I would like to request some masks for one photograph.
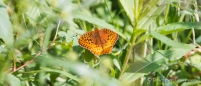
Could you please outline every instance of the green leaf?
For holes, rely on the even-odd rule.
[[[9,84],[9,86],[21,86],[19,78],[15,77],[15,76],[10,74],[6,74],[7,78],[6,76],[6,82],[10,83]]]
[[[40,17],[41,13],[40,12],[39,6],[35,5],[37,4],[31,4],[33,5],[29,6],[29,8],[26,13],[27,16],[30,22],[33,26],[35,26],[37,22],[37,18]]]
[[[119,34],[122,38],[126,39],[126,36],[120,32],[116,30],[114,26],[110,24],[109,24],[103,20],[99,19],[95,17],[91,17],[82,13],[77,12],[79,13],[74,13],[74,18],[80,19],[88,22],[102,27],[107,28],[114,31]]]
[[[178,60],[179,59],[183,56],[187,54],[187,53],[193,49],[194,49],[194,47],[188,48],[185,47],[181,48],[171,48],[167,50],[158,50],[158,52],[162,54],[167,58],[172,61],[174,60]]]
[[[94,57],[94,56],[89,50],[85,49],[85,51],[81,57],[85,59],[84,60],[87,62],[90,62]]]
[[[112,60],[114,61],[113,62],[116,67],[120,70],[121,70],[121,67],[119,62],[116,58]]]
[[[160,78],[159,82],[161,82],[165,85],[163,86],[176,86],[171,83],[171,80],[170,80],[161,74],[159,74]]]
[[[181,47],[188,48],[194,48],[195,46],[194,45],[190,45],[177,42],[173,41],[167,37],[156,32],[152,31],[150,31],[150,34],[155,38],[159,40],[165,44],[172,47],[179,47],[183,48]]]
[[[1,55],[0,58],[0,66],[1,64],[0,71],[0,82],[3,80],[5,79],[2,77],[5,77],[5,72],[8,71],[11,65],[10,60],[8,59],[6,54],[0,54]]]
[[[201,84],[201,81],[199,80],[191,79],[193,80],[189,80],[189,82],[186,82],[186,81],[180,86],[193,86]],[[188,80],[187,79],[187,81],[188,81]]]
[[[130,66],[126,73],[123,75],[122,80],[129,81],[130,83],[141,77],[146,74],[153,71],[157,71],[158,69],[164,65],[168,64],[168,61],[171,60],[176,60],[180,58],[190,51],[193,47],[189,48],[183,47],[179,48],[173,48],[166,50],[160,50],[156,51],[152,54],[147,55],[145,58],[141,59]]]
[[[171,0],[154,0],[150,1],[144,1],[145,4],[143,5],[144,7],[143,6],[144,10],[143,9],[142,13],[140,13],[138,25],[138,28],[142,28],[146,29],[144,28],[149,28],[149,26],[153,23],[151,22],[155,21],[156,17],[158,17],[164,10],[166,6],[167,5],[171,3],[173,1]]]
[[[79,82],[79,78],[65,71],[60,70],[56,69],[53,69],[45,67],[41,67],[42,70],[49,72],[54,72],[67,76],[67,77]]]
[[[176,22],[178,23],[174,23],[168,24],[164,26],[158,27],[157,29],[159,33],[164,34],[171,34],[171,33],[185,30],[193,28],[196,29],[200,30],[201,28],[201,23],[199,22]]]
[[[58,36],[62,37],[66,37],[67,33],[63,31],[59,31],[58,34]]]
[[[13,31],[11,23],[8,15],[6,7],[2,1],[2,0],[0,2],[0,38],[2,38],[7,46],[9,46],[9,47],[13,45],[13,40],[14,42],[13,35]]]
[[[30,30],[26,30],[25,32],[18,36],[18,38],[15,42],[15,44],[14,42],[15,47],[19,47],[24,46],[34,40],[33,37],[37,35],[38,31],[36,29],[32,29]]]
[[[78,38],[76,33],[78,33],[82,31],[80,30],[68,30],[67,33],[66,38],[66,42],[70,42],[73,41],[73,46],[75,46],[79,45],[78,42]]]
[[[88,66],[82,63],[72,61],[60,59],[55,59],[51,56],[47,54],[43,55],[42,55],[37,58],[36,57],[36,62],[40,64],[44,64],[49,66],[53,66],[54,68],[54,66],[62,68],[66,70],[68,70],[72,72],[73,74],[77,74],[79,76],[87,76],[87,77],[91,79],[89,80],[94,80],[94,82],[96,82],[100,84],[104,84],[109,86],[109,84],[111,84],[120,83],[117,80],[111,81],[113,79],[106,77],[104,77],[98,72],[89,68]],[[76,78],[75,76],[74,79]],[[58,70],[57,72],[59,72]],[[108,82],[109,81],[111,82]]]
[[[147,33],[143,35],[137,40],[138,41],[134,44],[138,45],[137,44],[141,43],[147,39],[151,38],[150,37],[150,35],[151,34]],[[134,32],[134,34],[135,34],[135,33]]]
[[[166,38],[168,37],[165,37],[162,35],[161,34],[167,35],[165,34],[171,34],[171,33],[185,30],[193,28],[196,29],[200,30],[201,28],[201,23],[197,22],[179,22],[177,23],[167,24],[167,25],[159,27],[157,29],[159,33],[151,31],[151,33],[149,34],[149,33],[144,35],[140,37],[136,44],[137,44],[145,40],[150,37],[150,35],[151,34],[152,36],[160,40],[164,43],[169,44],[169,46],[178,46],[178,44],[179,43],[173,42],[169,39]],[[182,45],[181,45],[182,47],[184,46]],[[159,34],[160,32],[160,36]],[[177,45],[175,45],[176,43]],[[163,39],[164,38],[166,39]]]
[[[122,78],[123,80],[128,81],[130,82],[128,83],[130,83],[141,77],[149,72],[156,70],[161,67],[161,64],[166,64],[166,63],[168,60],[161,54],[157,52],[154,52],[154,54],[150,54],[145,57],[147,59],[142,59],[138,61],[131,65],[127,71],[128,72],[124,74]]]
[[[201,60],[201,56],[198,54],[196,54],[194,55],[189,58],[190,62],[190,64],[199,69],[200,71],[201,69],[201,64],[200,66]]]
[[[145,30],[141,29],[137,29],[134,31],[134,35],[137,36],[138,36],[143,33],[147,31]]]
[[[126,13],[130,20],[130,22],[134,22],[134,14],[133,10],[134,6],[134,0],[119,0]]]

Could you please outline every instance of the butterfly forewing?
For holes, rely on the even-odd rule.
[[[78,42],[80,45],[81,46],[88,49],[92,48],[93,47],[88,45],[92,44],[92,41],[89,41],[93,39],[91,38],[93,31],[89,31],[91,32],[88,32],[84,34],[79,38]]]
[[[84,34],[79,38],[78,42],[80,45],[81,46],[87,49],[94,54],[98,56],[101,55],[101,54],[103,50],[101,46],[100,45],[100,40],[97,40],[95,36],[95,32],[93,31],[89,31],[91,32],[88,32]]]
[[[107,29],[102,29],[98,32],[100,32],[102,42],[104,42],[103,45],[104,43],[103,47],[104,46],[103,50],[103,54],[107,54],[111,53],[111,52],[113,48],[113,47],[118,39],[118,34],[111,30]]]

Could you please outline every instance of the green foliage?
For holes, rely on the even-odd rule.
[[[8,47],[12,47],[13,43],[13,30],[11,24],[10,20],[9,22],[9,17],[7,12],[6,7],[2,1],[0,3],[1,8],[0,9],[1,13],[0,14],[0,23],[1,21],[0,27],[0,31],[1,29],[0,35],[4,41],[6,46]]]
[[[200,12],[201,2],[198,0],[136,0],[4,0],[0,0],[0,86],[172,86],[201,85],[200,81],[201,77],[200,70],[201,72],[201,58],[200,53],[201,35],[200,31],[201,27],[200,18]],[[115,32],[120,36],[113,48],[112,53],[96,57],[89,51],[79,46],[78,40],[81,35],[88,31],[92,31],[94,27],[107,28]]]

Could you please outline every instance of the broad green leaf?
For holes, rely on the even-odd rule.
[[[179,44],[174,42],[173,42],[168,39],[167,38],[163,39],[165,37],[162,35],[158,35],[159,33],[162,34],[166,35],[167,34],[171,34],[171,33],[185,30],[193,28],[196,29],[200,30],[201,28],[201,23],[197,22],[181,22],[177,23],[174,23],[163,26],[157,28],[157,31],[160,33],[153,32],[149,34],[149,33],[146,34],[140,37],[136,44],[137,44],[145,40],[150,37],[150,34],[153,35],[153,37],[156,37],[158,39],[164,40],[162,42],[173,45],[174,46],[179,46],[174,44]]]
[[[161,34],[166,34],[164,35],[169,34],[170,34],[174,32],[181,31],[193,28],[196,29],[200,30],[201,28],[201,23],[197,22],[181,22],[177,23],[174,23],[163,26],[157,28],[157,30],[159,33],[155,32],[152,31],[152,35],[151,33],[148,33],[140,37],[136,44],[137,44],[145,40],[150,37],[151,34],[152,36],[158,38],[156,39],[164,40],[161,42],[163,42],[167,44],[169,44],[169,46],[178,46],[178,45],[179,44],[171,41],[169,40],[171,39],[168,39],[162,35]],[[183,43],[181,46],[183,47]],[[160,35],[158,34],[160,33]],[[178,44],[176,45],[174,44]]]
[[[49,21],[53,21],[50,19],[55,19],[59,17],[54,13],[53,13],[50,7],[48,7],[47,3],[45,3],[42,1],[37,1],[33,3],[30,3],[26,10],[26,11],[27,12],[23,13],[23,17],[24,19],[23,18],[24,23],[26,18],[27,18],[32,26],[38,25],[42,26],[47,27],[49,23]],[[26,17],[24,17],[24,15],[25,13],[25,15]],[[27,27],[26,29],[28,29]],[[41,4],[38,4],[39,3]]]
[[[143,1],[147,3],[143,5],[145,10],[141,13],[140,18],[139,16],[138,28],[149,28],[149,26],[153,23],[151,22],[155,21],[156,17],[158,17],[164,10],[166,6],[167,5],[171,3],[173,1],[171,0],[154,0],[150,1]]]
[[[136,45],[146,40],[147,39],[151,38],[151,37],[149,33],[145,33],[147,34],[143,34],[136,42],[135,45]],[[135,33],[134,32],[134,34],[135,34]]]
[[[196,29],[200,30],[201,28],[201,23],[197,22],[178,22],[176,23],[168,24],[164,26],[158,27],[157,29],[159,33],[164,34],[171,34],[171,33],[185,30],[193,28]]]
[[[0,53],[3,53],[1,54],[8,52],[8,51],[5,47],[4,45],[0,45]]]
[[[16,77],[15,76],[10,74],[6,74],[6,82],[10,83],[9,84],[9,86],[21,86],[20,81],[20,79]]]
[[[66,38],[66,42],[70,42],[73,41],[73,46],[75,46],[79,45],[78,42],[78,38],[77,33],[81,32],[81,30],[68,30],[67,33]]]
[[[81,57],[85,59],[84,60],[87,62],[90,62],[94,57],[94,56],[89,50],[85,49],[85,51]]]
[[[65,38],[67,43],[72,42],[73,42],[73,46],[75,46],[79,45],[78,42],[78,40],[81,35],[79,35],[84,33],[84,31],[82,30],[67,30],[67,32],[61,31],[58,32],[58,34],[60,37],[64,37]],[[78,35],[77,36],[77,34],[78,34]]]
[[[130,22],[134,22],[134,11],[133,13],[134,5],[134,0],[119,0],[126,13],[130,20]]]
[[[39,18],[41,14],[39,6],[35,5],[37,4],[31,4],[33,5],[29,6],[29,8],[27,12],[26,11],[26,15],[27,15],[30,22],[33,26],[35,26],[37,22],[37,18]]]
[[[134,34],[136,37],[145,32],[146,32],[146,30],[140,29],[136,29],[134,32]]]
[[[190,50],[195,47],[191,47],[189,48],[183,47],[179,48],[173,48],[166,50],[160,50],[156,51],[152,54],[147,55],[145,58],[146,59],[142,59],[138,61],[137,61],[129,67],[128,71],[123,75],[122,80],[125,80],[130,82],[130,83],[141,77],[146,74],[150,72],[155,71],[164,65],[168,64],[168,61],[171,60],[178,60],[176,59],[180,58],[190,51]]]
[[[80,19],[88,22],[102,27],[107,28],[114,31],[119,34],[122,38],[126,39],[126,36],[120,32],[116,30],[114,26],[110,24],[109,24],[103,20],[99,19],[95,17],[91,17],[85,14],[81,13],[77,12],[79,13],[74,13],[74,18]]]
[[[189,58],[190,62],[190,64],[199,69],[200,71],[201,69],[201,56],[198,54],[196,54],[194,55]]]
[[[10,61],[7,57],[8,57],[6,53],[1,53],[0,56],[0,66],[1,64],[0,71],[0,83],[3,79],[4,81],[5,73],[5,72],[9,70],[10,66],[11,66]]]
[[[14,41],[13,36],[13,31],[11,23],[8,15],[6,7],[2,1],[3,0],[0,0],[0,38],[2,38],[7,46],[11,47],[12,45],[13,47],[13,39]]]
[[[178,47],[191,48],[196,47],[194,45],[190,45],[177,42],[173,41],[167,37],[163,35],[153,31],[150,31],[150,34],[155,38],[159,40],[165,44],[172,47]]]
[[[79,82],[79,78],[73,75],[72,74],[65,71],[60,70],[56,69],[47,68],[45,67],[41,67],[42,70],[49,72],[54,72],[67,76],[67,77]]]
[[[58,36],[62,37],[66,37],[67,33],[63,31],[59,31],[58,34]]]
[[[37,35],[38,31],[35,29],[30,29],[32,30],[28,30],[23,33],[17,37],[19,38],[15,41],[15,44],[14,42],[15,47],[20,47],[25,45],[29,43],[34,40],[33,37]]]
[[[200,85],[201,83],[201,81],[200,80],[192,79],[188,79],[190,80],[186,80],[181,86],[193,86]]]
[[[141,77],[145,75],[147,73],[137,73],[125,72],[123,75],[121,80],[127,83],[131,83]]]
[[[167,58],[172,61],[174,60],[178,60],[179,59],[183,56],[187,54],[187,53],[193,49],[195,48],[193,47],[189,47],[191,48],[182,47],[184,48],[171,48],[167,50],[158,50],[158,52],[162,54]]]
[[[176,86],[171,83],[171,81],[173,81],[167,78],[161,74],[159,74],[160,78],[159,82],[161,82],[165,85],[163,86]]]
[[[121,70],[121,67],[119,62],[116,58],[112,60],[114,61],[113,62],[116,67],[120,70]]]
[[[110,71],[111,71],[110,75],[111,77],[115,77],[115,73],[116,73],[113,67],[110,67]]]
[[[107,86],[110,86],[111,84],[115,84],[120,82],[115,79],[113,79],[106,77],[100,76],[102,75],[98,72],[89,68],[88,66],[82,63],[72,61],[59,59],[55,59],[51,56],[46,54],[44,55],[42,55],[37,58],[36,57],[36,62],[41,64],[45,64],[49,66],[54,66],[59,67],[63,69],[71,71],[71,72],[80,76],[84,76],[82,77],[86,76],[90,78],[90,80],[94,80],[92,81],[96,82],[100,84],[103,84]],[[108,82],[109,81],[111,82]]]
[[[130,83],[141,77],[146,74],[152,71],[156,70],[161,67],[161,64],[166,64],[167,60],[163,55],[157,52],[154,52],[154,54],[150,54],[146,56],[146,59],[142,59],[136,62],[130,66],[127,72],[123,75],[122,80],[130,81],[128,82]],[[130,75],[127,74],[129,73]]]

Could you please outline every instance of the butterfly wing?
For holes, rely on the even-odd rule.
[[[113,47],[118,39],[118,34],[111,30],[104,28],[105,29],[101,29],[99,32],[100,36],[101,36],[101,40],[103,45],[103,50],[102,54],[107,54],[111,53],[111,52],[113,48]]]
[[[96,36],[95,38],[95,32],[94,31],[90,31],[86,33],[81,36],[78,41],[79,45],[87,49],[94,54],[98,56],[102,54],[103,49],[100,44],[100,40],[97,40]]]

